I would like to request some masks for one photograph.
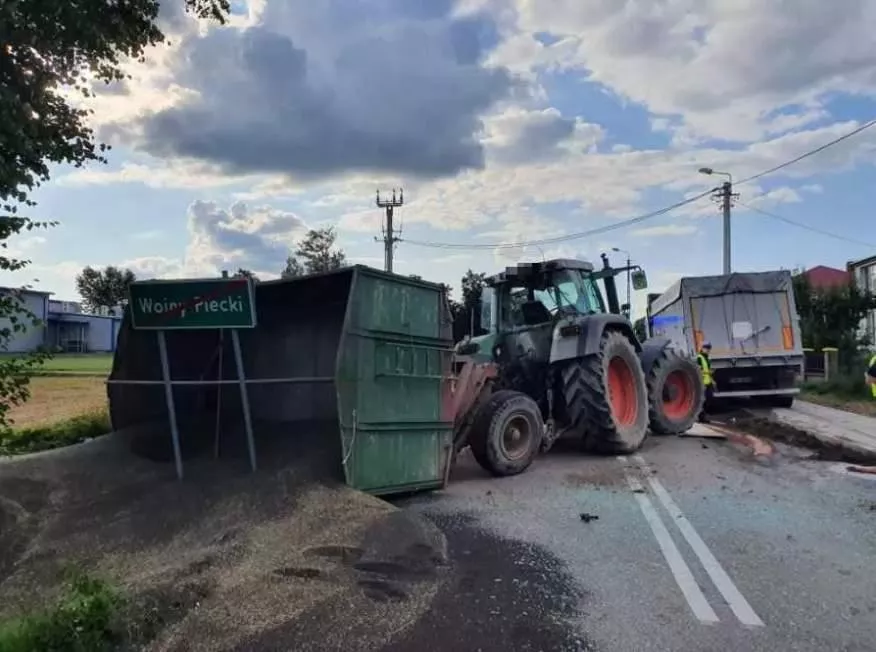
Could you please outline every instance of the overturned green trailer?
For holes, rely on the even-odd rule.
[[[114,430],[131,432],[132,447],[140,454],[155,459],[172,460],[171,422],[166,391],[168,382],[179,433],[179,453],[185,460],[245,457],[244,415],[248,404],[255,457],[260,467],[290,463],[306,464],[314,472],[328,473],[354,487],[377,495],[434,488],[444,485],[452,456],[453,418],[450,408],[452,346],[451,319],[443,287],[358,265],[329,273],[257,283],[254,287],[255,326],[247,328],[191,326],[175,329],[173,319],[160,329],[132,323],[132,305],[124,318],[108,386],[110,413]],[[169,381],[163,376],[159,340],[164,338]],[[238,339],[243,384],[238,373],[234,339]],[[239,279],[213,279],[218,283],[248,283]],[[170,281],[181,286],[190,281]]]

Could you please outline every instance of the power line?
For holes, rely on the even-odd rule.
[[[740,185],[760,178],[773,173],[823,151],[828,148],[856,135],[873,126],[876,125],[876,119],[873,119],[853,130],[829,142],[788,161],[736,182],[735,185]]]
[[[876,248],[876,245],[850,238],[834,233],[804,224],[783,216],[752,206],[742,202],[737,202],[742,206],[752,211],[802,229],[808,230],[821,235],[849,243],[855,244],[870,248]]]
[[[548,238],[527,241],[496,243],[447,243],[404,239],[405,243],[426,247],[446,249],[505,249],[530,246],[536,246],[559,243],[600,234],[631,226],[658,217],[678,208],[695,202],[711,194],[714,188],[693,197],[686,199],[652,212],[601,227],[585,231]]]

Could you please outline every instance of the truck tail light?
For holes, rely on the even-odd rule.
[[[704,341],[704,333],[700,330],[694,330],[695,349],[697,353],[701,351],[702,345]]]
[[[784,349],[789,350],[793,349],[794,340],[792,328],[789,326],[782,326],[782,336]]]

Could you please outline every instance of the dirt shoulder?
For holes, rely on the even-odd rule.
[[[59,591],[65,566],[72,563],[118,585],[129,598],[130,638],[147,644],[150,650],[190,650],[259,649],[257,642],[271,632],[271,649],[287,649],[285,636],[296,630],[295,640],[330,641],[341,649],[364,649],[359,641],[386,642],[405,630],[427,610],[442,580],[441,568],[446,561],[446,542],[437,528],[378,499],[350,489],[334,481],[314,477],[312,464],[278,464],[252,475],[239,462],[187,461],[185,481],[175,480],[172,464],[159,464],[132,456],[125,435],[115,435],[70,448],[0,463],[0,618],[10,617],[43,604]],[[342,621],[312,619],[314,612],[333,605],[350,614]]]

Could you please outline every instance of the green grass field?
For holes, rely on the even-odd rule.
[[[39,375],[72,375],[95,376],[107,376],[110,372],[112,367],[113,353],[96,353],[94,354],[55,354],[53,358],[46,361],[35,371]]]

